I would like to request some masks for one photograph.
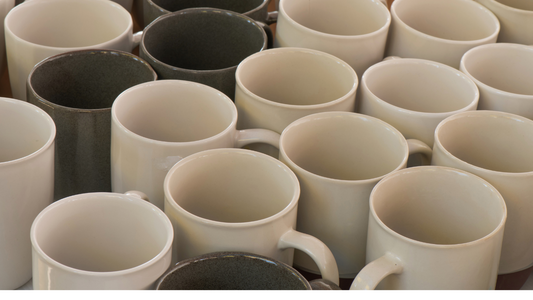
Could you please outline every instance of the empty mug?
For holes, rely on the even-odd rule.
[[[498,37],[498,43],[516,43],[528,45],[533,45],[533,31],[530,29],[533,28],[533,2],[520,0],[475,0],[479,3],[486,7],[494,13],[500,22],[501,28]]]

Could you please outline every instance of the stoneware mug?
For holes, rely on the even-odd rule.
[[[55,200],[76,194],[90,192],[111,192],[110,154],[111,110],[112,103],[119,94],[130,87],[144,82],[156,80],[157,76],[149,64],[131,53],[111,50],[82,50],[60,54],[50,57],[37,64],[29,75],[27,93],[29,102],[38,106],[52,116],[57,127],[57,134],[55,168]]]
[[[144,191],[155,205],[163,209],[164,198],[163,183],[168,170],[181,159],[193,153],[208,149],[241,147],[249,143],[260,142],[279,147],[279,134],[265,129],[236,130],[237,110],[234,103],[220,91],[205,85],[189,81],[171,80],[159,80],[159,81],[140,84],[125,91],[116,98],[111,109],[112,118],[111,127],[111,159],[112,191],[123,192],[134,189]]]
[[[533,47],[519,44],[496,43],[492,44],[479,46],[467,51],[461,60],[460,70],[474,81],[479,88],[480,96],[478,107],[479,110],[491,110],[507,112],[533,119]]]
[[[44,59],[51,56],[66,52],[85,49],[112,49],[130,52],[139,44],[142,33],[132,34],[133,22],[130,13],[117,3],[107,0],[81,0],[77,1],[65,0],[40,0],[38,1],[26,1],[17,6],[9,12],[5,19],[5,33],[7,58],[11,88],[14,98],[26,100],[26,84],[29,74],[35,65]]]
[[[387,175],[374,188],[370,196],[370,211],[366,260],[367,264],[354,280],[351,289],[404,289],[471,290],[494,289],[496,281],[506,218],[506,205],[500,193],[486,181],[470,173],[452,168],[429,166],[424,166],[400,170]]]
[[[173,79],[193,81],[208,85],[221,91],[233,100],[235,91],[235,72],[238,64],[249,55],[267,49],[267,36],[263,28],[250,18],[235,12],[211,8],[189,8],[161,16],[144,29],[139,51],[141,57],[150,63],[157,73],[160,79]]]
[[[533,2],[525,0],[475,0],[493,12],[499,20],[501,28],[498,38],[498,42],[503,43],[516,43],[528,45],[533,45],[533,31],[530,29],[533,28]]]
[[[325,243],[332,251],[337,262],[341,278],[354,278],[365,265],[365,250],[366,246],[370,191],[386,175],[396,170],[405,168],[410,154],[423,153],[429,162],[431,155],[431,148],[417,140],[406,140],[398,130],[383,121],[373,117],[351,112],[323,112],[303,117],[290,124],[282,133],[280,141],[280,161],[286,164],[297,175],[301,189],[296,230],[316,237]],[[317,273],[316,265],[304,254],[296,251],[294,265],[305,272]]]
[[[51,117],[44,111],[32,104],[15,99],[5,98],[0,98],[0,230],[2,238],[0,240],[0,289],[15,289],[23,285],[31,279],[31,253],[30,230],[31,224],[40,211],[53,202],[54,154],[56,127]]]
[[[323,278],[339,284],[339,276],[336,261],[328,247],[315,237],[296,231],[296,220],[300,190],[298,180],[293,172],[280,161],[265,154],[245,149],[211,149],[192,154],[175,164],[166,176],[164,184],[165,198],[165,212],[173,223],[175,233],[173,261],[176,262],[212,252],[225,251],[238,251],[249,252],[270,257],[292,266],[294,249],[300,249],[310,256],[317,265]]]
[[[154,289],[156,280],[170,267],[172,250],[173,229],[169,219],[162,211],[147,201],[146,195],[137,191],[130,191],[124,194],[114,193],[88,193],[71,196],[55,202],[44,209],[35,219],[31,228],[31,241],[33,248],[33,290],[97,290]]]

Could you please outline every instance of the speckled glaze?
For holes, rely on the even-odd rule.
[[[267,49],[267,37],[263,28],[246,16],[230,11],[208,8],[190,8],[162,16],[145,28],[139,49],[140,57],[149,62],[157,73],[160,79],[175,79],[192,81],[205,84],[221,91],[233,100],[235,92],[235,72],[238,64],[249,55]]]
[[[57,127],[55,162],[55,200],[76,194],[88,192],[111,192],[110,157],[111,106],[114,100],[120,93],[130,87],[143,82],[156,80],[157,76],[148,63],[127,52],[104,50],[84,50],[66,53],[51,57],[36,65],[30,74],[27,85],[27,101],[45,110],[53,119]]]

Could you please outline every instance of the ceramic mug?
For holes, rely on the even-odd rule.
[[[90,192],[111,192],[110,152],[111,120],[111,107],[116,97],[123,91],[136,84],[157,80],[157,75],[148,63],[136,56],[126,52],[110,50],[82,50],[64,53],[47,58],[35,66],[28,77],[28,101],[38,106],[52,116],[57,127],[55,170],[55,200],[76,194]]]
[[[367,68],[383,59],[384,51],[391,18],[389,11],[386,6],[386,1],[363,0],[280,0],[278,18],[274,43],[275,47],[298,47],[319,50],[333,55],[348,63],[354,69],[358,76],[362,75]]]
[[[6,50],[11,88],[14,98],[26,100],[26,84],[29,73],[36,64],[48,57],[66,52],[85,49],[112,49],[130,52],[139,44],[142,32],[132,34],[133,22],[131,16],[127,10],[113,2],[108,0],[81,0],[77,1],[63,0],[40,0],[38,1],[26,1],[17,6],[9,12],[5,19],[5,28]]]
[[[205,85],[188,81],[172,80],[159,80],[159,81],[140,84],[125,91],[116,98],[111,109],[112,118],[111,125],[111,172],[112,191],[123,192],[133,189],[144,191],[155,205],[163,209],[164,198],[163,183],[168,170],[181,159],[193,153],[208,149],[240,147],[252,142],[263,142],[279,148],[279,134],[265,129],[236,130],[238,114],[234,103],[225,95],[219,91]]]
[[[479,45],[496,42],[500,28],[500,23],[494,14],[483,6],[471,0],[395,0],[391,6],[392,21],[387,42],[386,56],[397,56],[407,58],[418,58],[430,60],[442,63],[458,69],[462,55],[470,49]]]
[[[365,251],[367,234],[369,203],[369,195],[374,186],[386,175],[396,170],[405,168],[410,154],[423,153],[429,161],[431,156],[431,148],[417,140],[406,140],[398,130],[383,121],[373,117],[351,112],[323,112],[302,117],[289,125],[283,132],[280,139],[280,161],[288,165],[298,178],[301,189],[296,229],[316,237],[325,243],[332,251],[337,262],[341,278],[354,278],[365,265]],[[296,252],[294,264],[297,268],[307,272],[317,273],[316,265],[300,252]]]
[[[15,289],[21,286],[31,279],[31,257],[30,228],[33,221],[40,211],[53,202],[54,152],[56,129],[54,122],[47,113],[34,105],[18,100],[7,98],[0,98],[0,223],[1,234],[0,245],[0,289]]]
[[[9,11],[13,8],[15,4],[15,0],[3,0],[1,1],[0,2],[0,74],[4,74],[2,73],[4,72],[6,65],[5,32],[4,27],[4,20]]]
[[[480,96],[478,110],[491,110],[507,112],[533,119],[533,87],[531,83],[533,79],[533,47],[524,45],[517,44],[495,43],[497,44],[484,45],[476,47],[466,52],[461,61],[460,70],[473,80],[479,88]]]
[[[494,13],[499,20],[501,28],[498,38],[498,43],[516,43],[528,45],[533,45],[533,32],[529,29],[533,28],[533,4],[531,1],[513,0],[475,0],[479,3],[486,7]]]
[[[172,250],[173,229],[169,219],[162,211],[147,201],[146,195],[136,191],[131,191],[124,194],[114,193],[93,193],[79,194],[59,200],[47,207],[36,217],[31,229],[33,272],[33,290],[74,290],[111,289],[115,290],[132,289],[154,289],[156,280],[170,267]]]
[[[168,173],[164,181],[165,201],[165,212],[173,223],[175,233],[173,261],[175,262],[212,252],[225,251],[241,251],[254,253],[273,258],[292,266],[294,249],[300,249],[310,256],[318,266],[323,278],[339,284],[339,276],[336,261],[328,247],[317,238],[295,231],[300,190],[297,178],[291,170],[278,160],[262,153],[244,149],[211,149],[192,154],[176,163]]]
[[[238,64],[249,55],[267,49],[267,37],[263,28],[251,19],[241,14],[229,11],[211,8],[190,8],[164,15],[148,25],[144,30],[139,51],[140,57],[148,61],[156,71],[160,79],[173,79],[193,81],[213,87],[221,91],[233,100],[235,91],[235,72]]]
[[[470,173],[452,168],[429,166],[423,166],[396,171],[383,178],[375,187],[370,196],[370,211],[366,259],[368,263],[354,280],[351,289],[404,289],[471,290],[494,289],[495,285],[506,218],[506,205],[500,193],[486,181]]]

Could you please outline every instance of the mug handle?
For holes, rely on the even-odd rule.
[[[267,48],[269,49],[273,48],[273,44],[274,36],[270,26],[265,23],[259,21],[255,21],[256,24],[263,28],[267,36]]]
[[[264,143],[269,144],[279,149],[280,135],[273,131],[265,129],[247,129],[245,130],[241,130],[237,131],[235,138],[235,143],[236,147],[242,147],[249,144],[256,143]]]
[[[143,31],[141,31],[134,33],[133,36],[132,50],[136,48],[140,43],[142,39]]]
[[[379,258],[366,265],[358,274],[352,283],[350,290],[371,290],[375,289],[378,284],[386,277],[391,274],[401,274],[403,271],[403,266],[399,258],[395,257],[392,253],[387,252],[386,254]]]
[[[431,161],[432,157],[432,148],[428,146],[428,145],[421,141],[416,139],[407,139],[408,146],[409,150],[409,155],[416,154],[418,153],[422,155],[424,159],[423,164],[425,165],[429,165]]]
[[[149,202],[150,202],[149,198],[148,197],[145,193],[139,191],[133,190],[131,190],[124,193],[124,194],[129,196],[133,196]]]
[[[315,237],[291,229],[282,235],[278,243],[278,249],[294,248],[302,251],[309,255],[316,263],[322,275],[322,278],[330,281],[339,286],[339,274],[336,261],[330,249],[321,241]]]

